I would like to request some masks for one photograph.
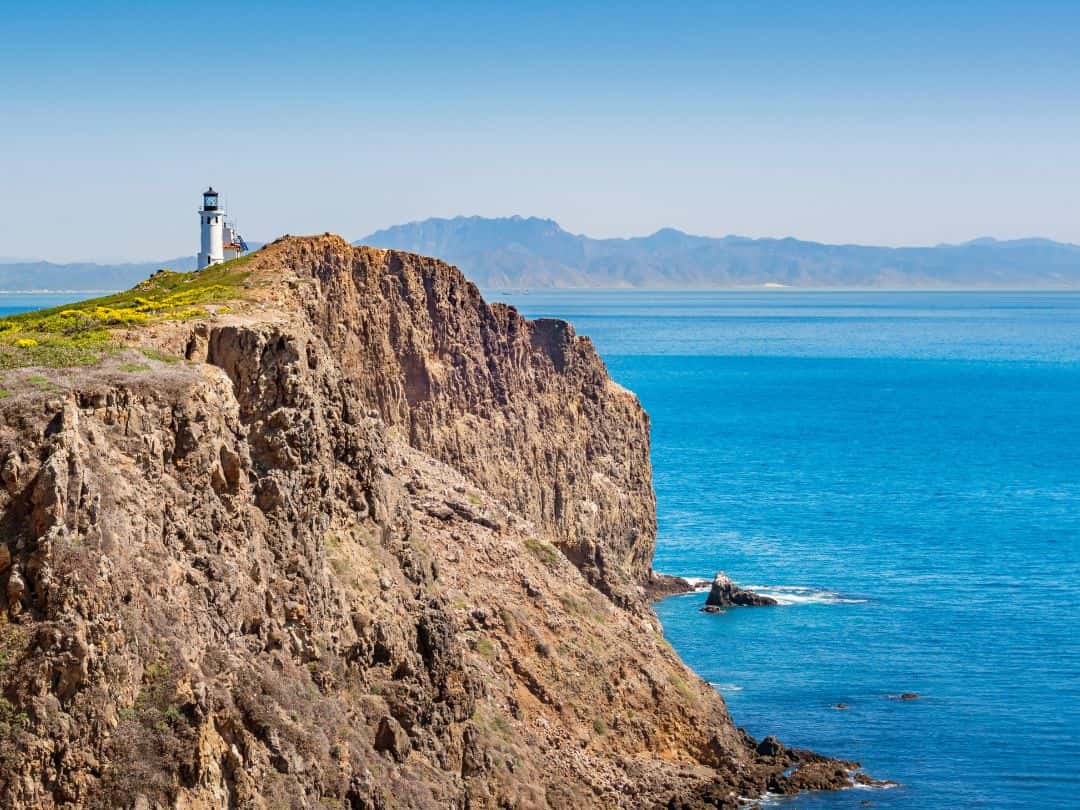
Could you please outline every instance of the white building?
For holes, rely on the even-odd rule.
[[[197,269],[201,270],[212,265],[236,258],[247,251],[247,246],[234,224],[226,220],[224,209],[219,206],[219,194],[211,186],[203,195],[203,206],[199,211],[201,236],[200,249],[197,259]]]

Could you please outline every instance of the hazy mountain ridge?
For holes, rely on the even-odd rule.
[[[1080,246],[1041,238],[1006,240],[983,237],[959,244],[896,248],[847,244],[827,244],[790,238],[700,237],[668,227],[643,237],[597,239],[568,232],[553,220],[530,217],[483,218],[474,217],[432,218],[375,231],[353,243],[402,250],[439,258],[460,267],[470,279],[485,288],[517,287],[550,288],[728,288],[777,284],[803,288],[836,287],[933,289],[980,288],[1080,289]],[[98,291],[126,289],[162,267],[180,271],[194,270],[194,255],[154,262],[120,263],[17,261],[0,261],[0,291]]]
[[[793,239],[756,239],[738,236],[702,237],[667,228],[648,236],[619,239],[596,239],[567,232],[551,219],[513,217],[503,218],[459,217],[452,219],[432,219],[391,227],[368,235],[356,243],[405,250],[438,257],[457,265],[481,287],[733,287],[778,284],[800,287],[948,288],[953,287],[1014,288],[1019,287],[1080,289],[1080,246],[1037,238],[1002,241],[986,237],[957,245],[894,248],[856,245],[834,245]]]
[[[76,291],[99,292],[126,289],[141,281],[163,267],[178,272],[187,272],[195,269],[196,260],[193,254],[159,261],[129,262],[55,262],[24,259],[0,259],[0,291],[19,292],[44,291]],[[249,246],[255,251],[264,244],[252,241]]]
[[[156,262],[122,263],[115,264],[87,262],[57,263],[42,261],[23,261],[0,264],[0,291],[28,292],[33,291],[110,291],[128,288],[159,269],[166,268],[177,271],[189,271],[195,269],[195,257],[193,255]]]

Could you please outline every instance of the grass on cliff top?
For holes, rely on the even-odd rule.
[[[66,367],[93,364],[123,348],[114,335],[114,329],[137,327],[163,320],[185,320],[206,317],[210,314],[202,305],[223,303],[243,297],[244,283],[250,274],[243,267],[253,254],[249,254],[198,272],[180,273],[162,269],[128,291],[63,306],[15,315],[0,319],[0,369],[31,366]]]

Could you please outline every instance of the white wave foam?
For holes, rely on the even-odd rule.
[[[855,790],[876,791],[893,789],[899,787],[898,783],[886,781],[880,784],[867,784],[855,783],[846,789]]]
[[[714,689],[723,693],[732,692],[738,692],[743,691],[743,687],[735,684],[723,683],[709,682]]]
[[[809,604],[858,604],[867,603],[867,599],[848,597],[833,591],[806,586],[790,585],[740,585],[745,589],[774,599],[782,606]],[[692,590],[686,593],[676,595],[685,597],[707,592],[711,589],[712,578],[686,576],[682,579],[688,582]]]
[[[739,796],[737,800],[742,808],[758,808],[775,807],[780,805],[780,803],[790,798],[767,790],[762,796],[755,798]]]
[[[861,604],[869,600],[846,597],[836,592],[804,586],[768,585],[745,585],[745,589],[774,599],[782,606],[809,604]]]
[[[708,591],[711,586],[711,579],[699,577],[683,577],[684,580],[690,585],[694,592]]]

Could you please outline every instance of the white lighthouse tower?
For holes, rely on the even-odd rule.
[[[224,211],[219,208],[218,201],[218,193],[211,187],[203,193],[203,206],[199,211],[201,232],[200,253],[198,254],[197,269],[201,270],[207,267],[224,261]]]

